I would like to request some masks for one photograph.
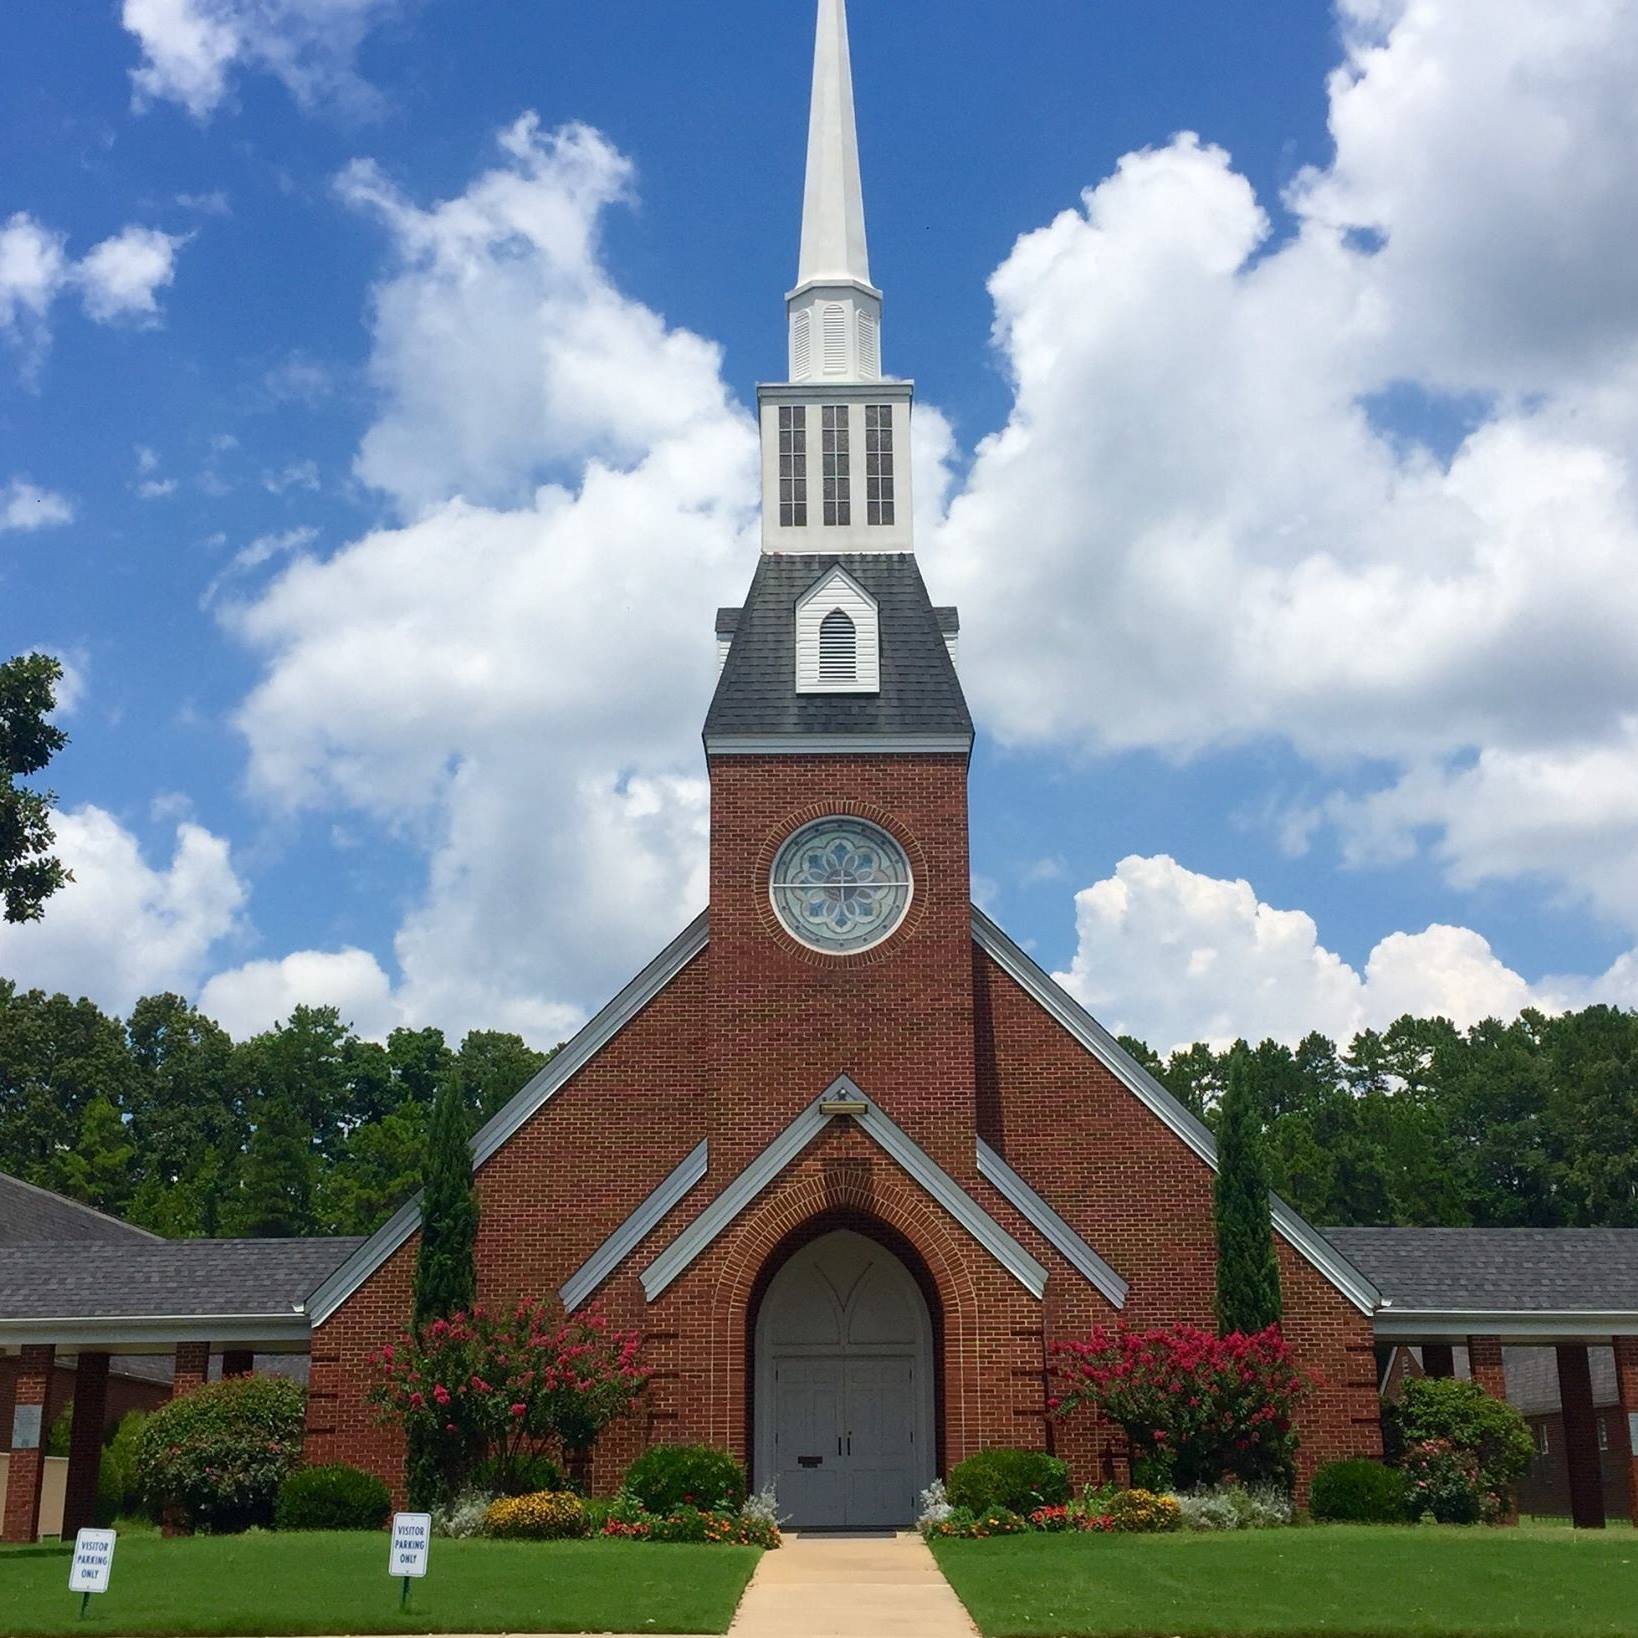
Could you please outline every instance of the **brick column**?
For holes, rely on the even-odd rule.
[[[222,1355],[222,1377],[227,1378],[244,1377],[254,1374],[254,1351],[244,1349],[224,1349]]]
[[[1628,1462],[1627,1467],[1627,1490],[1629,1515],[1634,1526],[1638,1528],[1638,1337],[1619,1337],[1613,1339],[1620,1407],[1627,1435]]]
[[[172,1398],[179,1397],[204,1384],[208,1378],[210,1347],[208,1342],[177,1343],[174,1356]]]
[[[80,1352],[75,1373],[72,1428],[62,1527],[62,1539],[70,1539],[80,1527],[93,1525],[105,1425],[109,1356]]]
[[[1499,1336],[1470,1336],[1467,1342],[1471,1379],[1490,1395],[1505,1402],[1506,1398],[1506,1386],[1502,1347]],[[1517,1499],[1510,1498],[1509,1511],[1503,1523],[1518,1524]]]
[[[174,1357],[171,1398],[177,1398],[203,1385],[208,1379],[210,1344],[206,1342],[186,1342],[177,1344]],[[186,1520],[173,1510],[167,1510],[162,1520],[162,1534],[173,1537],[190,1533]]]
[[[1425,1377],[1437,1379],[1449,1379],[1455,1377],[1454,1348],[1449,1344],[1427,1344],[1422,1347],[1422,1364]]]
[[[1468,1350],[1471,1378],[1491,1396],[1506,1401],[1506,1390],[1502,1346],[1499,1338],[1491,1336],[1468,1337]]]
[[[1606,1524],[1596,1410],[1594,1403],[1587,1346],[1579,1344],[1557,1346],[1556,1353],[1573,1523],[1578,1528],[1603,1529]]]
[[[45,1411],[54,1365],[54,1346],[24,1346],[20,1351],[15,1387],[11,1448],[3,1520],[0,1524],[0,1541],[30,1543],[38,1538],[40,1495],[44,1469]]]

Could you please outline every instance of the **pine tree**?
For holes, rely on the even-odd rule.
[[[265,1103],[247,1149],[241,1175],[241,1188],[234,1215],[238,1232],[256,1238],[291,1238],[314,1232],[313,1194],[315,1178],[315,1160],[311,1128],[287,1102],[277,1097]]]
[[[415,1272],[413,1324],[416,1329],[472,1305],[476,1296],[475,1244],[478,1219],[477,1198],[472,1183],[467,1117],[454,1076],[446,1076],[438,1090],[427,1139],[421,1207],[421,1237]],[[412,1505],[423,1510],[436,1505],[448,1495],[453,1478],[449,1452],[435,1438],[411,1436],[407,1452],[406,1479]]]
[[[1279,1321],[1282,1314],[1280,1282],[1271,1224],[1268,1170],[1263,1148],[1260,1114],[1245,1051],[1235,1051],[1230,1060],[1226,1091],[1218,1114],[1218,1171],[1215,1186],[1215,1214],[1218,1252],[1217,1303],[1219,1334],[1256,1333]]]

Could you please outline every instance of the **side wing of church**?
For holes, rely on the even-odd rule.
[[[956,613],[932,604],[912,550],[911,383],[883,377],[882,297],[870,280],[843,0],[820,0],[801,261],[788,309],[790,380],[758,389],[763,456],[763,551],[743,606],[717,614],[720,679],[703,731],[711,788],[710,907],[576,1037],[474,1141],[481,1296],[492,1303],[556,1294],[571,1312],[598,1302],[618,1325],[639,1330],[654,1378],[640,1421],[614,1427],[597,1450],[595,1482],[607,1486],[646,1442],[704,1441],[735,1449],[798,1525],[903,1526],[930,1479],[987,1445],[1053,1446],[1089,1480],[1112,1470],[1113,1438],[1046,1417],[1049,1345],[1105,1323],[1213,1325],[1212,1137],[970,900],[967,785],[973,729],[958,677]],[[355,1462],[400,1483],[403,1453],[364,1405],[372,1355],[408,1316],[418,1217],[409,1206],[313,1295],[308,1460]],[[1289,1339],[1321,1383],[1304,1412],[1302,1464],[1380,1451],[1369,1282],[1292,1211],[1275,1208]]]

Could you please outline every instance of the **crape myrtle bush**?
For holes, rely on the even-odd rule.
[[[1051,1349],[1055,1391],[1048,1404],[1055,1415],[1068,1416],[1085,1407],[1123,1428],[1128,1439],[1137,1476],[1160,1488],[1195,1489],[1232,1479],[1251,1485],[1274,1483],[1291,1487],[1297,1442],[1293,1415],[1313,1380],[1299,1368],[1277,1325],[1250,1336],[1236,1333],[1223,1338],[1194,1326],[1178,1325],[1165,1329],[1096,1328],[1086,1340],[1057,1342]]]
[[[206,1384],[152,1412],[142,1428],[137,1451],[137,1482],[147,1504],[158,1512],[173,1514],[192,1529],[222,1533],[271,1524],[279,1488],[300,1459],[304,1425],[305,1394],[297,1384],[281,1378],[251,1376]]]
[[[615,1329],[598,1307],[561,1320],[550,1319],[542,1302],[523,1302],[497,1316],[480,1304],[406,1333],[373,1357],[379,1376],[369,1396],[384,1418],[442,1446],[453,1492],[477,1471],[500,1494],[516,1493],[545,1456],[571,1457],[588,1449],[611,1421],[628,1413],[645,1389],[649,1373],[638,1364],[639,1333]]]
[[[1066,1504],[1071,1493],[1068,1464],[1043,1452],[1018,1448],[995,1448],[979,1452],[952,1468],[945,1488],[949,1504],[981,1516],[993,1508],[1026,1515],[1038,1509]]]
[[[376,1476],[344,1464],[300,1468],[288,1475],[280,1489],[274,1515],[277,1528],[284,1531],[326,1530],[349,1531],[372,1531],[384,1528],[391,1510],[391,1497],[385,1484]]]
[[[649,1514],[667,1514],[684,1507],[737,1511],[746,1499],[746,1479],[743,1467],[729,1451],[707,1445],[659,1445],[651,1446],[636,1459],[625,1474],[623,1487]]]
[[[1315,1473],[1311,1488],[1310,1511],[1316,1522],[1391,1523],[1405,1521],[1408,1506],[1406,1478],[1401,1471],[1363,1457],[1324,1464]]]
[[[1528,1469],[1533,1445],[1527,1424],[1518,1410],[1485,1392],[1477,1383],[1453,1378],[1418,1378],[1405,1383],[1400,1402],[1391,1408],[1385,1423],[1387,1454],[1406,1474],[1412,1488],[1412,1514],[1430,1511],[1444,1523],[1504,1517],[1511,1508],[1513,1483]]]

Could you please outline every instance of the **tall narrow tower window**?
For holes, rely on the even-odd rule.
[[[896,512],[892,405],[867,405],[865,410],[868,524],[873,525],[894,525]]]
[[[794,380],[805,380],[812,374],[812,329],[810,312],[804,309],[795,315],[792,328],[792,372]]]
[[[852,618],[842,609],[834,609],[824,617],[820,628],[819,651],[819,676],[821,683],[851,683],[857,680],[857,632]]]
[[[807,408],[800,405],[781,405],[779,409],[780,519],[781,527],[806,527],[808,519],[807,459],[806,434]]]
[[[822,407],[823,521],[826,526],[851,526],[851,488],[849,410],[847,405]]]
[[[879,327],[876,320],[869,312],[861,311],[858,318],[859,347],[860,351],[860,374],[868,380],[880,377]]]

